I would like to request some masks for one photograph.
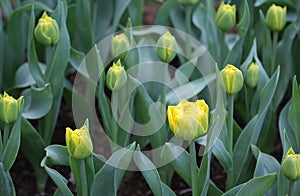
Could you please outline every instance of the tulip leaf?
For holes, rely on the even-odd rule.
[[[300,131],[299,133],[300,127],[300,123],[299,119],[300,113],[300,90],[297,82],[296,77],[294,77],[293,84],[293,92],[290,106],[288,114],[288,120],[289,124],[291,127],[295,136],[297,143],[296,147],[299,147],[300,145]]]
[[[134,162],[137,166],[138,168],[141,172],[145,179],[147,183],[150,187],[154,195],[161,196],[162,194],[162,192],[161,179],[157,170],[154,164],[148,159],[146,155],[143,154],[140,150],[140,149],[139,145],[138,145],[133,157]]]
[[[69,158],[68,160],[69,155],[66,146],[58,145],[50,145],[45,148],[47,160],[47,164],[50,165],[61,165],[68,166],[69,164]]]
[[[207,195],[208,189],[209,189],[210,177],[210,166],[211,156],[211,152],[206,152],[202,158],[200,168],[198,174],[198,182],[200,182],[198,189],[199,190],[201,191],[201,195]]]
[[[232,170],[233,166],[232,158],[230,154],[227,150],[223,143],[220,139],[217,139],[212,149],[212,151],[214,155],[218,160],[227,173],[231,170]]]
[[[117,194],[117,190],[125,173],[126,168],[131,165],[129,165],[132,159],[132,158],[136,144],[134,142],[126,148],[123,148],[119,150],[112,154],[112,155],[107,161],[103,167],[96,173],[94,183],[94,184],[98,186],[94,186],[92,191],[92,195],[96,196],[97,195],[115,195]]]
[[[59,191],[65,196],[71,196],[73,195],[71,191],[70,190],[67,185],[68,181],[60,174],[55,170],[45,165],[42,166],[45,168],[45,169],[47,173],[58,187]]]
[[[24,97],[25,102],[24,100],[25,105],[24,106],[23,117],[27,118],[28,119],[36,119],[40,118],[44,116],[48,113],[52,106],[53,97],[52,92],[52,91],[49,84],[47,84],[43,87],[39,88],[33,87],[27,89],[22,92],[22,94]]]
[[[256,177],[263,176],[268,174],[275,173],[279,174],[280,172],[280,165],[277,160],[273,157],[267,154],[260,152],[259,148],[254,145],[251,145],[251,149],[253,154],[257,161],[254,173],[254,177]],[[277,181],[276,181],[269,191],[265,194],[268,196],[276,195],[277,193]]]
[[[132,0],[128,7],[128,9],[129,15],[132,21],[134,27],[135,26],[139,26],[143,24],[143,10],[144,0]]]
[[[36,83],[29,68],[29,67],[28,63],[25,63],[21,65],[16,72],[15,77],[15,87],[18,88],[22,88],[30,86],[36,84]],[[39,63],[40,68],[42,71],[42,73],[45,73],[46,65],[41,63]]]
[[[210,74],[206,76],[188,83],[180,86],[176,88],[169,92],[166,96],[166,102],[169,103],[176,103],[183,99],[188,99],[193,97],[194,96],[195,96],[205,88],[209,84],[216,79],[216,74]]]
[[[16,195],[12,179],[11,178],[9,173],[4,170],[4,166],[2,162],[0,162],[0,195],[6,196],[12,196]]]
[[[114,7],[115,9],[113,13],[115,13],[113,19],[112,27],[111,32],[116,32],[118,26],[120,22],[121,18],[127,7],[128,7],[132,0],[125,0],[121,1],[115,1]]]
[[[248,2],[249,1],[245,0],[243,2],[243,7],[242,16],[240,16],[240,18],[239,22],[237,26],[238,27],[238,31],[240,35],[241,36],[246,35],[244,34],[248,31],[250,24],[251,21],[249,20],[251,19],[249,7]]]
[[[207,195],[220,196],[223,194],[222,190],[221,190],[215,185],[213,181],[210,180],[209,185],[209,186],[208,190]]]
[[[175,170],[178,175],[190,186],[191,186],[191,173],[189,159],[190,161],[189,153],[186,152],[183,148],[172,143],[165,143],[163,147],[163,149],[161,153],[161,158],[168,160],[172,160],[172,162],[170,162],[171,167]]]
[[[169,188],[171,187],[168,187],[165,183],[161,182],[162,190],[162,195],[165,196],[176,196],[176,194]]]
[[[178,1],[174,0],[168,0],[164,2],[158,12],[155,21],[155,25],[167,25],[169,21],[169,17],[170,13],[174,8],[178,7],[179,3]]]
[[[69,62],[70,62],[71,65],[74,69],[79,70],[79,68],[85,56],[85,54],[84,53],[79,51],[72,47],[71,49]]]
[[[13,126],[12,130],[7,130],[10,131],[10,135],[6,146],[4,146],[3,154],[2,156],[2,160],[1,160],[4,166],[4,170],[7,171],[11,168],[16,158],[19,151],[20,144],[21,140],[21,119],[22,115],[20,113],[14,125]]]
[[[280,71],[278,68],[269,81],[264,87],[261,92],[261,97],[260,95],[261,101],[259,107],[259,113],[253,117],[243,130],[236,142],[233,153],[233,170],[234,184],[236,184],[241,176],[243,170],[247,169],[249,163],[250,155],[250,144],[256,144],[263,125],[264,120],[273,97],[278,81]]]

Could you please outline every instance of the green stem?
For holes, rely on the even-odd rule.
[[[3,147],[4,149],[7,144],[9,138],[10,130],[10,125],[9,124],[5,124],[4,128],[3,143]]]
[[[191,21],[192,7],[188,5],[184,8],[186,9],[185,12],[186,15],[185,16],[186,35],[185,50],[185,54],[188,59],[189,60],[191,56],[191,50],[190,39],[191,25]]]
[[[277,50],[276,52],[277,47],[278,37],[278,32],[276,31],[274,31],[273,36],[273,41],[272,45],[273,49],[273,53],[271,59],[271,70],[270,74],[272,75],[273,71],[274,73],[276,57]]]
[[[195,196],[199,196],[198,189],[199,184],[198,181],[198,169],[196,160],[196,156],[195,141],[191,141],[189,145],[190,159],[191,176],[192,184],[192,195]]]
[[[289,194],[289,196],[292,196],[293,194],[294,185],[294,181],[290,181]]]
[[[233,146],[233,115],[234,109],[233,111],[234,107],[234,95],[229,95],[228,98],[228,113],[229,111],[228,116],[229,114],[228,119],[228,133],[227,137],[228,136],[227,140],[228,144],[228,150],[230,154],[232,154]]]
[[[77,160],[79,161],[80,174],[81,184],[81,188],[82,192],[81,195],[84,196],[88,196],[88,188],[86,174],[85,163],[84,159]]]

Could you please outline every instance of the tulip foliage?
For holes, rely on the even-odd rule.
[[[183,193],[173,185],[174,179],[183,181],[186,187],[183,191],[193,196],[218,195],[300,195],[300,88],[299,84],[300,70],[300,1],[244,0],[219,1],[207,0],[108,0],[88,1],[84,0],[70,1],[65,0],[43,1],[1,0],[0,7],[0,195],[15,195],[22,194],[15,187],[11,169],[17,162],[16,156],[21,153],[27,158],[35,172],[37,192],[44,193],[48,177],[56,184],[54,195],[118,195],[124,179],[130,180],[133,173],[140,172],[153,195],[171,196]],[[152,26],[144,25],[144,7],[158,5]],[[69,176],[62,175],[56,165],[69,167],[76,186],[73,190],[69,185]],[[217,164],[221,171],[222,182],[217,181],[214,170]],[[64,134],[63,144],[56,144],[54,138]],[[60,131],[57,125],[63,120],[68,126]],[[69,108],[73,115],[62,112],[62,106]]]

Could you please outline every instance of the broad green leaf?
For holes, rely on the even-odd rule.
[[[290,125],[296,138],[297,143],[296,147],[298,146],[299,148],[300,144],[300,131],[299,133],[300,127],[300,123],[299,119],[300,113],[300,89],[297,82],[296,77],[294,77],[293,84],[293,92],[290,107],[289,106],[288,119],[289,125]]]
[[[292,7],[294,7],[295,2],[291,0],[283,0],[283,1],[281,0],[256,0],[254,6],[257,7],[262,6],[264,4],[269,3],[282,4],[284,2],[284,4],[289,5]]]
[[[84,53],[79,51],[74,48],[71,48],[70,57],[69,61],[71,65],[74,69],[79,70],[79,67],[85,56],[85,54]]]
[[[28,62],[23,64],[17,69],[14,79],[15,77],[15,87],[18,88],[22,88],[30,86],[35,84],[36,83],[29,68]],[[39,63],[40,68],[43,74],[45,73],[46,65],[41,63]]]
[[[205,88],[209,84],[216,79],[216,74],[211,74],[204,77],[193,81],[178,87],[169,92],[166,96],[166,102],[169,103],[176,103],[183,99],[188,99],[194,96],[195,96]]]
[[[50,145],[45,148],[47,160],[47,164],[50,165],[61,165],[68,166],[69,164],[69,155],[66,146],[58,145]]]
[[[249,151],[250,149],[250,144],[256,144],[261,131],[262,126],[267,112],[272,100],[278,81],[280,70],[279,72],[279,68],[274,74],[270,80],[265,86],[262,90],[261,95],[261,101],[259,107],[259,113],[251,119],[251,120],[246,126],[239,137],[234,147],[233,156],[233,164],[234,184],[236,184],[241,176],[243,170],[247,168],[249,163],[250,155]]]
[[[224,193],[213,183],[214,182],[210,180],[209,187],[207,193],[208,196],[220,196]]]
[[[134,162],[137,166],[138,168],[141,172],[145,179],[147,183],[150,187],[153,193],[153,194],[158,196],[162,195],[162,188],[161,183],[162,183],[158,172],[154,164],[148,159],[146,155],[143,154],[140,150],[140,149],[139,145],[138,145],[133,157]]]
[[[245,0],[243,2],[243,8],[240,8],[244,10],[242,12],[242,16],[240,16],[240,19],[238,25],[237,24],[239,34],[241,35],[239,36],[242,36],[248,31],[250,24],[251,21],[249,20],[251,19],[250,12],[248,4],[248,2],[249,1]]]
[[[1,161],[0,164],[0,195],[7,196],[14,196],[16,195],[14,186],[11,178],[8,172],[5,172],[3,163]]]
[[[230,154],[227,150],[223,143],[220,139],[217,139],[214,146],[213,145],[212,151],[214,155],[218,160],[227,173],[233,169],[233,165],[232,158]]]
[[[237,186],[231,189],[222,195],[223,196],[235,196],[254,195],[264,195],[274,183],[276,178],[276,173],[272,173],[267,175],[254,178],[243,184]]]
[[[40,118],[44,116],[48,113],[52,106],[53,97],[52,92],[52,91],[49,84],[47,84],[43,87],[39,88],[33,87],[27,89],[22,92],[22,94],[24,97],[24,104],[25,102],[23,116],[24,117],[28,119],[36,119]]]
[[[273,173],[275,173],[279,174],[280,172],[280,165],[277,160],[273,157],[267,154],[260,152],[259,148],[254,145],[251,145],[251,149],[253,154],[257,161],[253,177],[257,177],[262,176]],[[270,196],[278,194],[277,193],[277,180],[274,184],[266,194]]]
[[[143,12],[144,0],[132,0],[128,7],[128,9],[129,15],[131,19],[134,26],[139,26],[143,24]]]
[[[157,14],[155,22],[155,25],[167,25],[168,23],[170,12],[179,5],[178,1],[174,0],[167,0],[167,1],[163,3]]]
[[[19,151],[21,136],[21,119],[22,115],[20,113],[14,125],[13,126],[12,130],[8,130],[11,131],[10,134],[7,144],[4,147],[4,148],[1,160],[4,166],[4,170],[7,171],[9,171],[15,161],[16,158]]]
[[[125,0],[121,1],[115,1],[114,8],[115,8],[114,13],[114,14],[111,32],[116,32],[118,26],[120,22],[121,18],[127,7],[128,7],[132,0]]]
[[[161,158],[168,160],[173,160],[170,164],[171,166],[182,179],[190,186],[191,186],[191,173],[189,161],[190,160],[189,155],[183,148],[172,143],[165,143],[165,144],[161,153]]]
[[[250,180],[243,186],[241,188],[237,193],[236,195],[238,196],[251,195],[264,195],[270,188],[272,186],[276,179],[276,173],[272,173],[267,175],[254,178]]]
[[[59,173],[55,170],[45,165],[43,165],[43,166],[47,173],[58,187],[58,189],[59,189],[61,193],[63,193],[64,196],[71,196],[73,195],[71,191],[70,190],[67,185],[68,181]]]
[[[105,165],[96,173],[94,182],[96,186],[93,187],[92,194],[96,196],[100,194],[103,195],[116,195],[119,185],[125,173],[124,169],[128,167],[132,159],[132,158],[136,144],[134,143],[133,143],[126,148],[121,149],[112,154],[112,155],[107,161]]]

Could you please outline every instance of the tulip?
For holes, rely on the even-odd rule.
[[[256,87],[259,81],[259,76],[260,72],[259,67],[257,64],[258,63],[252,62],[248,67],[247,69],[245,78],[247,85],[251,87],[252,88]]]
[[[171,35],[172,34],[168,31],[158,39],[157,44],[157,53],[162,62],[168,63],[172,61],[175,58],[176,54],[176,42],[175,37]]]
[[[21,109],[21,105],[23,98],[23,96],[19,97],[16,101],[11,95],[10,97],[5,91],[3,96],[0,96],[0,120],[7,124],[14,122],[15,122],[19,114]]]
[[[34,33],[36,40],[42,44],[47,45],[56,44],[58,41],[60,36],[59,29],[57,22],[52,18],[48,16],[46,12],[44,12],[42,16],[39,20],[37,25],[35,28]]]
[[[113,91],[118,90],[122,88],[126,85],[127,79],[127,74],[124,68],[121,64],[120,58],[117,62],[118,63],[113,63],[113,66],[109,68],[109,69],[106,76],[106,82],[109,89]]]
[[[73,130],[69,128],[66,128],[66,136],[65,136],[67,148],[69,155],[77,159],[84,159],[91,155],[93,151],[93,147],[92,142],[90,137],[89,132],[86,126],[84,126],[79,129]]]
[[[286,178],[287,178],[292,181],[295,181],[299,179],[300,175],[300,158],[299,154],[295,154],[292,148],[290,148],[286,154],[284,160],[282,161],[281,170]]]
[[[268,27],[272,30],[277,31],[281,31],[284,27],[286,23],[286,14],[287,10],[286,6],[284,7],[276,6],[275,4],[271,4],[273,5],[269,7],[269,8],[266,15],[266,22]]]
[[[129,40],[125,34],[126,33],[121,33],[121,34],[113,36],[112,39],[112,49],[111,47],[112,55],[115,58],[119,57],[117,58],[123,59],[128,55],[131,45]]]
[[[205,135],[208,129],[209,113],[209,108],[207,104],[206,104],[204,100],[198,100],[195,102],[190,102],[183,100],[176,106],[168,106],[167,115],[170,128],[176,137],[186,140],[191,141],[199,137]]]
[[[223,83],[225,90],[228,94],[234,94],[241,90],[241,89],[243,85],[243,75],[241,71],[239,69],[232,65],[229,64],[221,71],[221,75]]]
[[[236,6],[234,5],[224,4],[224,2],[223,1],[217,11],[215,18],[216,23],[218,27],[219,28],[224,31],[228,31],[233,28],[236,22]]]

